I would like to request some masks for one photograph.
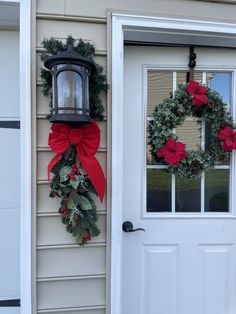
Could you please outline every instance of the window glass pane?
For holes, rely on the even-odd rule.
[[[178,86],[186,83],[187,76],[187,72],[185,71],[181,72],[183,71],[179,72],[177,72],[177,80],[176,78],[177,85],[177,89],[178,87]]]
[[[186,146],[186,150],[199,150],[201,146],[201,120],[193,117],[186,117],[185,121],[176,130],[176,134],[178,137],[180,142],[182,142],[187,145]]]
[[[162,72],[154,70],[150,70],[149,72],[148,70],[148,78],[147,109],[147,117],[151,117],[154,110],[155,106],[160,104],[165,98],[169,98],[173,89],[173,76],[172,72],[168,71]]]
[[[151,150],[151,146],[147,143],[149,143],[149,124],[152,122],[147,121],[147,125],[146,138],[146,161],[147,165],[157,165],[162,163],[157,162],[153,156],[152,157]]]
[[[212,130],[211,126],[209,122],[205,122],[205,150],[208,150],[211,143],[211,134]]]
[[[171,212],[171,174],[166,172],[163,170],[151,169],[147,169],[147,212]]]
[[[224,170],[220,169],[221,170],[215,170],[211,172],[206,172],[205,175],[205,211],[210,212],[227,212],[229,209],[229,175],[229,171],[228,169]]]
[[[224,72],[207,72],[207,81],[208,85],[210,88],[215,90],[218,91],[223,98],[224,102],[228,105],[230,105],[231,101],[231,73]]]
[[[211,142],[212,136],[211,137],[212,130],[211,126],[209,122],[205,122],[205,149],[206,151],[209,150]],[[222,162],[223,165],[229,165],[230,163],[230,158],[227,160]]]
[[[183,178],[176,176],[176,212],[200,212],[201,210],[201,198],[200,179],[201,178],[192,180],[193,179]]]
[[[150,117],[152,116],[155,106],[160,104],[163,100],[170,97],[173,87],[172,88],[173,82],[173,72],[171,71],[165,71],[163,72],[155,70],[151,70],[149,71],[148,72],[148,80],[147,103],[147,116]],[[153,157],[150,152],[150,147],[148,144],[149,140],[148,138],[149,134],[148,127],[150,122],[148,120],[147,122],[146,145],[146,150],[147,164],[150,165],[156,165],[158,164]]]
[[[178,86],[186,83],[187,79],[187,71],[178,71],[177,74],[177,89],[178,87]],[[202,72],[194,72],[194,80],[200,83],[202,82]]]

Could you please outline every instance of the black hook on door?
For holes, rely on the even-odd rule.
[[[189,80],[194,80],[194,69],[196,65],[196,58],[197,56],[195,52],[194,51],[194,47],[192,46],[190,46],[189,55],[189,63],[188,65],[190,69],[188,73],[187,71],[187,82],[189,82]]]

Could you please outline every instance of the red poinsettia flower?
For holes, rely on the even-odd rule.
[[[236,132],[230,127],[225,127],[225,128],[220,130],[217,134],[217,136],[220,140],[224,141],[222,145],[223,149],[227,151],[230,151],[236,149]]]
[[[193,103],[199,108],[208,101],[208,97],[206,96],[207,92],[207,88],[200,86],[198,82],[190,80],[188,86],[185,88],[187,92],[193,96]]]
[[[233,135],[233,131],[231,127],[225,127],[225,128],[220,130],[217,134],[217,137],[221,140],[226,140]]]
[[[178,165],[182,159],[183,160],[186,157],[185,144],[173,140],[172,138],[168,139],[165,145],[159,149],[158,149],[157,153],[158,157],[163,157],[168,164],[174,165]]]

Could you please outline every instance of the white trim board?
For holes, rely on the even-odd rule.
[[[158,29],[165,29],[167,33],[172,33],[174,29],[180,33],[188,31],[195,33],[200,32],[209,36],[211,34],[216,38],[236,37],[236,24],[203,21],[201,20],[193,20],[173,19],[160,17],[142,16],[128,14],[114,13],[112,15],[112,80],[112,169],[112,198],[111,202],[112,208],[111,225],[111,265],[110,314],[121,314],[121,268],[122,222],[123,192],[122,186],[123,176],[121,169],[123,168],[123,123],[121,118],[123,114],[123,62],[124,40],[124,34],[126,30],[135,32],[145,28],[145,33],[158,32]]]
[[[20,280],[21,292],[21,314],[32,314],[32,299],[31,256],[31,225],[32,221],[31,208],[31,159],[31,101],[31,0],[21,0],[20,3],[20,106],[21,128],[21,223],[21,243],[20,258],[21,262],[20,271],[21,276]]]

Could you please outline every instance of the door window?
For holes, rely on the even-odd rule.
[[[195,179],[191,179],[181,178],[169,173],[165,172],[166,166],[157,163],[150,152],[150,147],[148,143],[148,132],[147,130],[146,151],[146,179],[147,183],[146,198],[146,204],[147,212],[166,213],[197,213],[202,214],[211,212],[225,213],[230,212],[230,204],[229,200],[230,194],[230,180],[231,174],[229,161],[223,165],[215,166],[212,172],[203,172],[201,178]],[[148,130],[148,125],[152,120],[152,113],[156,105],[160,104],[165,98],[171,97],[179,85],[186,82],[187,71],[162,71],[155,69],[151,69],[147,71],[147,112],[146,117]],[[187,117],[183,124],[174,131],[182,142],[186,143],[186,148],[189,150],[205,149],[209,143],[210,137],[210,127],[200,118]],[[194,79],[200,83],[207,83],[209,87],[219,92],[222,96],[224,101],[228,106],[228,110],[231,111],[232,97],[232,73],[228,72],[206,71],[207,72],[197,71]]]

